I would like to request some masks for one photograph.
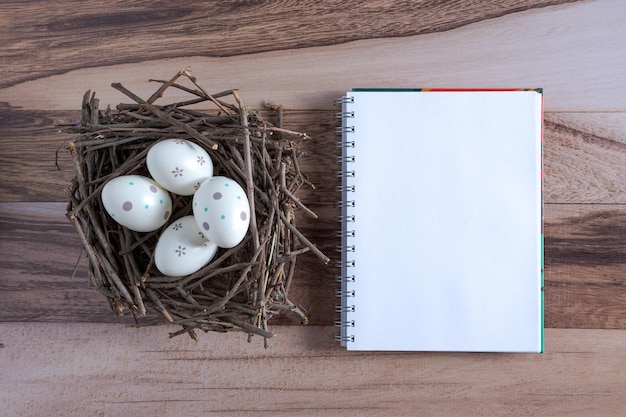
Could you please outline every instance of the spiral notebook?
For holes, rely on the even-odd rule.
[[[543,96],[541,89],[509,90],[448,90],[436,89],[391,90],[354,89],[336,102],[342,108],[338,116],[343,122],[337,133],[341,135],[341,187],[341,257],[337,279],[340,283],[336,339],[349,350],[394,351],[539,352],[543,352],[543,261],[542,144]]]

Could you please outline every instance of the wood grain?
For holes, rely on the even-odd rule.
[[[110,310],[103,297],[88,286],[84,258],[73,279],[71,276],[81,252],[81,247],[75,232],[64,216],[65,203],[1,203],[0,208],[0,290],[0,321],[47,322],[113,322],[120,321]],[[626,329],[626,229],[626,205],[593,205],[547,204],[545,210],[545,326],[551,328],[607,328]],[[298,259],[297,274],[291,291],[292,299],[310,312],[311,325],[331,325],[335,319],[334,275],[336,271],[330,266],[323,266],[313,255],[305,254]],[[299,229],[331,257],[335,256],[333,249],[339,243],[334,234],[336,227],[336,208],[319,208],[319,221],[300,216]],[[285,315],[271,324],[298,324],[299,320],[296,316]],[[130,322],[131,318],[127,317],[121,322]]]
[[[626,204],[626,113],[585,113],[581,114],[563,113],[547,113],[545,119],[544,162],[545,184],[545,201],[549,203],[581,203]]]
[[[60,131],[65,123],[76,123],[80,118],[80,111],[54,112],[39,112],[13,108],[0,102],[0,181],[0,201],[66,201],[65,188],[69,187],[74,168],[66,145],[72,136]]]
[[[29,321],[111,321],[115,319],[104,297],[89,287],[86,277],[86,260],[79,262],[81,247],[74,230],[65,219],[63,203],[44,203],[38,204],[22,203],[8,206],[4,204],[0,210],[0,250],[1,254],[0,271],[0,314],[4,320]],[[76,277],[72,278],[75,269]]]
[[[450,1],[443,7],[437,7],[427,0],[409,1],[362,1],[346,4],[336,0],[314,1],[283,1],[215,2],[189,1],[175,7],[153,3],[130,4],[122,1],[71,1],[55,7],[40,0],[8,4],[0,18],[0,42],[3,46],[2,60],[5,64],[0,88],[42,77],[64,73],[79,68],[105,66],[156,59],[191,56],[227,57],[269,51],[304,48],[342,43],[365,38],[400,37],[446,31],[481,21],[548,6],[568,3],[573,0],[542,0]]]
[[[86,273],[87,269],[85,256],[81,257],[82,247],[74,229],[65,217],[65,203],[26,203],[0,203],[0,307],[0,321],[47,322],[131,322],[133,317],[129,315],[120,320],[110,309],[106,299],[89,286]],[[305,254],[298,258],[297,275],[290,291],[291,299],[310,312],[311,325],[332,324],[334,317],[334,267],[322,264],[313,254]],[[337,228],[334,215],[322,210],[322,221],[302,221],[298,228],[322,250],[334,257],[334,247],[339,243],[334,234]],[[271,324],[300,324],[300,318],[295,315],[285,314]],[[152,320],[141,320],[145,323]]]
[[[63,133],[62,130],[80,121],[79,111],[32,111],[14,108],[0,104],[0,143],[0,201],[68,201],[64,191],[69,185],[75,173],[67,145],[76,135]],[[333,132],[336,122],[332,110],[312,111],[285,110],[285,127],[307,133],[313,139],[303,143],[302,151],[307,154],[302,159],[302,170],[316,187],[315,191],[305,186],[300,196],[309,204],[326,206],[334,204],[338,197],[333,188],[340,183],[335,177],[336,166],[334,157],[337,153],[334,145],[337,139]]]
[[[621,279],[626,274],[624,240],[624,205],[613,205],[625,201],[626,119],[623,113],[547,113],[545,139],[546,245],[546,327],[626,328],[626,290]],[[64,190],[74,173],[64,145],[70,136],[58,132],[59,126],[76,123],[78,111],[25,111],[4,106],[2,115],[8,122],[0,127],[0,164],[2,201],[23,201],[24,204],[2,204],[3,218],[1,267],[5,277],[0,295],[4,300],[0,319],[6,321],[68,321],[111,322],[118,320],[99,296],[87,286],[84,265],[74,280],[69,277],[80,252],[78,240],[63,215],[65,204],[50,204],[46,201],[65,201]],[[333,207],[337,196],[333,189],[339,183],[334,174],[335,137],[331,129],[336,125],[332,111],[288,110],[284,111],[286,127],[306,132],[314,138],[304,144],[305,157],[301,158],[302,168],[317,189],[301,189],[300,196],[321,218],[315,221],[302,213],[297,223],[303,232],[327,254],[334,257],[334,247],[339,243],[335,237],[337,209]],[[298,279],[293,288],[293,299],[311,312],[311,324],[330,325],[334,319],[333,268],[320,266],[316,258],[305,256],[300,258]],[[282,317],[277,323],[297,323],[296,317]],[[58,150],[59,171],[53,163]],[[27,176],[14,175],[24,170],[31,173]],[[584,205],[590,203],[604,203],[600,206]],[[577,203],[582,205],[564,205],[560,203]],[[42,229],[50,229],[42,237]],[[30,277],[25,286],[24,277]]]
[[[581,328],[625,328],[626,324],[626,214],[626,205],[547,205],[545,211],[545,324],[550,327],[558,322],[558,327]]]
[[[622,396],[626,390],[626,331],[592,330],[546,330],[546,354],[360,353],[343,351],[331,339],[333,328],[285,326],[266,351],[259,347],[260,339],[247,343],[243,334],[205,335],[196,344],[189,339],[169,340],[156,328],[134,329],[118,325],[5,324],[0,324],[0,365],[8,378],[0,378],[0,397],[5,415],[18,416],[163,416],[199,415],[214,416],[300,416],[416,416],[622,416],[626,411]]]
[[[577,203],[626,204],[626,117],[626,113],[548,113],[545,122],[544,164],[545,178],[545,203]],[[5,121],[0,128],[0,201],[67,201],[64,192],[75,173],[66,146],[72,135],[59,132],[62,127],[76,123],[79,119],[79,111],[28,111],[0,105],[0,118]],[[303,144],[302,169],[316,187],[315,191],[304,188],[299,196],[308,204],[327,206],[335,202],[337,197],[333,190],[338,183],[334,175],[336,170],[333,128],[336,124],[331,110],[287,110],[284,117],[286,127],[309,134],[313,138]]]
[[[464,2],[439,2],[423,8],[398,2],[398,13],[386,14],[386,7],[394,8],[395,2],[376,0],[371,9],[356,5],[353,13],[362,13],[363,19],[342,17],[333,10],[344,4],[320,2],[333,12],[318,14],[327,18],[325,25],[313,19],[308,12],[292,13],[288,2],[277,3],[276,14],[255,15],[255,23],[264,29],[255,32],[243,25],[230,32],[201,20],[184,23],[183,36],[170,36],[169,28],[148,12],[146,26],[136,37],[132,36],[139,24],[132,21],[108,28],[118,36],[112,40],[96,28],[64,32],[62,38],[33,23],[37,41],[26,41],[30,36],[23,29],[7,30],[7,42],[15,46],[4,50],[25,56],[7,56],[3,66],[11,83],[0,89],[0,100],[25,108],[43,110],[70,110],[87,89],[98,91],[102,105],[119,103],[124,97],[110,87],[111,82],[121,82],[141,97],[147,98],[155,89],[149,78],[168,78],[183,68],[189,68],[211,92],[238,87],[245,102],[253,107],[270,98],[288,108],[309,109],[331,108],[333,99],[354,87],[543,87],[546,94],[546,111],[625,111],[625,101],[615,92],[626,90],[626,74],[623,70],[623,58],[626,54],[626,25],[626,4],[618,0],[595,0],[527,10],[443,31],[395,38],[377,38],[369,25],[393,27],[398,23],[392,19],[399,14],[411,16],[403,27],[427,25],[432,16],[439,14],[452,26],[486,7],[495,10],[506,4],[534,4],[520,1]],[[289,39],[293,33],[288,22],[306,27],[301,43],[320,35],[339,40],[331,45],[281,50],[290,46],[280,40],[272,41],[276,50],[228,56],[212,56],[203,51],[215,36],[224,40],[232,51],[246,50],[248,44],[272,34]],[[89,16],[101,12],[102,7],[85,8],[82,3],[69,14],[66,9],[50,11],[51,15],[80,22],[81,10],[87,10],[87,22],[95,22]],[[343,31],[334,29],[340,19],[352,31],[362,30],[366,39],[343,42]],[[247,18],[245,2],[241,8],[231,10],[237,20]],[[33,21],[32,17],[5,19],[5,25],[14,26],[12,22]],[[148,56],[143,51],[157,44],[161,50]],[[32,10],[22,2],[18,9],[28,15]],[[118,14],[114,5],[106,4],[107,13]],[[207,34],[196,34],[206,26],[212,31]],[[303,2],[303,11],[312,6],[313,2]],[[33,42],[37,51],[29,54]],[[45,15],[37,14],[37,19],[46,19]],[[283,12],[293,20],[284,20]],[[247,36],[242,44],[241,32]],[[125,2],[124,9],[133,12]]]

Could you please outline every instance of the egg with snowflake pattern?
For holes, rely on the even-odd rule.
[[[199,230],[192,214],[178,219],[171,223],[164,231],[159,238],[154,253],[155,265],[159,271],[168,276],[183,276],[191,274],[197,271],[207,264],[214,256],[218,249],[216,244],[206,239],[202,232]]]
[[[146,164],[152,178],[164,188],[178,195],[188,196],[193,194],[201,182],[212,176],[213,172],[213,166],[211,158],[205,150],[197,144],[187,140],[176,138],[159,141],[149,149],[146,158]]]

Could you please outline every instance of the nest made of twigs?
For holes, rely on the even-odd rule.
[[[299,315],[304,324],[308,321],[306,313],[287,296],[294,276],[297,255],[312,250],[324,263],[329,261],[295,226],[295,208],[300,207],[315,217],[294,195],[299,188],[310,184],[299,168],[300,142],[308,139],[306,134],[282,128],[282,108],[271,104],[264,119],[259,111],[247,109],[235,89],[209,95],[188,71],[182,70],[168,81],[151,80],[160,83],[160,87],[150,98],[143,100],[117,82],[111,85],[133,100],[133,104],[119,104],[115,113],[109,108],[100,112],[98,99],[88,91],[83,98],[81,121],[70,130],[79,134],[69,145],[77,174],[68,190],[69,200],[67,215],[75,227],[89,259],[88,274],[90,284],[106,296],[113,310],[120,315],[130,311],[136,318],[136,324],[143,325],[139,317],[155,312],[159,323],[177,323],[183,328],[169,336],[187,333],[196,340],[195,329],[223,332],[236,329],[268,338],[274,336],[268,328],[268,320],[287,310]],[[249,231],[243,241],[232,249],[220,249],[214,260],[197,272],[183,277],[164,276],[154,265],[154,248],[161,233],[172,221],[191,213],[191,197],[173,195],[172,216],[163,228],[151,233],[138,233],[119,225],[105,212],[100,197],[103,186],[111,179],[121,175],[136,174],[148,176],[145,160],[149,148],[158,141],[170,138],[183,138],[198,144],[208,152],[214,162],[214,175],[223,175],[234,179],[246,190],[252,213]],[[154,104],[168,87],[183,90],[192,95],[191,100],[165,105]],[[190,110],[188,105],[205,103],[215,109],[210,111]],[[181,77],[188,79],[195,87],[189,88],[175,82]],[[277,121],[273,124],[266,119],[271,117]]]

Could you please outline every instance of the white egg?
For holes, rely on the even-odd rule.
[[[140,175],[127,175],[114,178],[107,182],[102,190],[101,197],[105,210],[118,223],[132,230],[140,232],[147,232],[156,230],[165,224],[169,218],[172,210],[172,202],[169,193],[151,179]]]
[[[201,182],[212,176],[213,172],[212,160],[204,149],[195,143],[182,139],[165,139],[152,146],[146,155],[146,164],[151,176],[164,188],[176,194],[187,196],[193,194]]]
[[[197,271],[207,264],[214,257],[219,247],[214,243],[207,240],[197,226],[193,216],[189,215],[178,219],[169,225],[159,238],[154,253],[155,264],[158,270],[164,274],[170,276],[182,276],[191,274]]]
[[[200,185],[193,198],[193,212],[197,225],[207,238],[222,248],[230,248],[235,246],[243,240],[249,227],[250,219],[250,208],[247,196],[242,187],[235,181],[226,177],[218,176],[209,178]]]

